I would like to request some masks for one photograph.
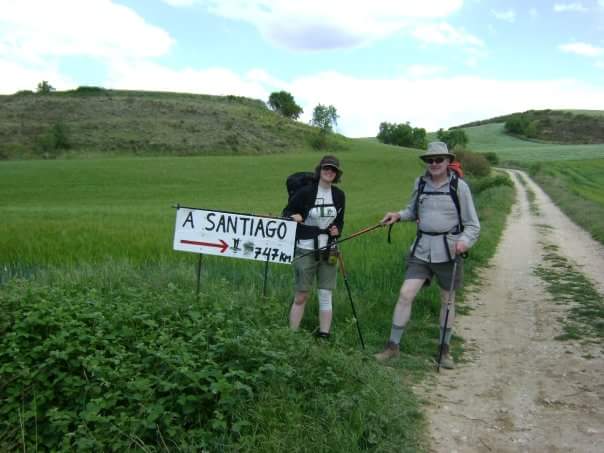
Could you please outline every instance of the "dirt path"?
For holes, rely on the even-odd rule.
[[[473,310],[470,314],[459,318],[454,328],[466,339],[468,361],[452,371],[444,370],[424,388],[433,452],[604,452],[604,358],[601,345],[582,345],[577,342],[553,340],[561,331],[559,320],[567,308],[553,303],[542,282],[533,272],[534,267],[542,262],[543,246],[554,244],[559,247],[557,253],[565,257],[590,279],[603,295],[604,285],[596,279],[604,274],[604,249],[565,217],[536,184],[524,177],[533,193],[539,210],[538,216],[531,212],[526,189],[519,183],[518,172],[513,171],[518,196],[491,267],[484,271],[483,283],[479,292],[466,296],[467,303]]]

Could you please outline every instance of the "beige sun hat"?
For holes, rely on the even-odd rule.
[[[439,141],[429,142],[427,149],[423,154],[418,157],[423,160],[429,157],[434,157],[439,156],[450,157],[452,162],[455,158],[455,154],[449,151],[446,143]]]

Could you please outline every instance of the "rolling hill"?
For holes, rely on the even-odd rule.
[[[37,94],[25,92],[0,97],[0,158],[8,159],[46,156],[56,154],[53,139],[65,140],[66,150],[60,149],[60,153],[112,155],[117,154],[167,155],[247,154],[272,154],[310,149],[318,130],[301,122],[287,119],[268,109],[263,101],[235,96],[218,96],[157,92],[111,90],[94,87],[81,87],[72,91]],[[337,140],[344,141],[341,135]]]

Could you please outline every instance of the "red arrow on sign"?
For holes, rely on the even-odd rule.
[[[224,253],[228,248],[228,245],[224,240],[220,239],[220,243],[212,243],[195,241],[187,240],[181,240],[180,242],[184,244],[198,245],[202,246],[213,247],[221,248],[220,253]]]

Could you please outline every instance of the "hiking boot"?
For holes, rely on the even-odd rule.
[[[324,332],[317,330],[314,333],[313,331],[313,335],[316,339],[324,341],[328,341],[329,340],[331,335],[330,334],[329,332]]]
[[[391,341],[389,341],[386,345],[383,351],[374,355],[377,361],[384,362],[393,358],[398,358],[400,354],[400,345]]]
[[[449,351],[449,346],[448,344],[444,344],[443,349],[440,365],[441,368],[449,369],[453,369],[455,368],[455,364],[451,355]]]

